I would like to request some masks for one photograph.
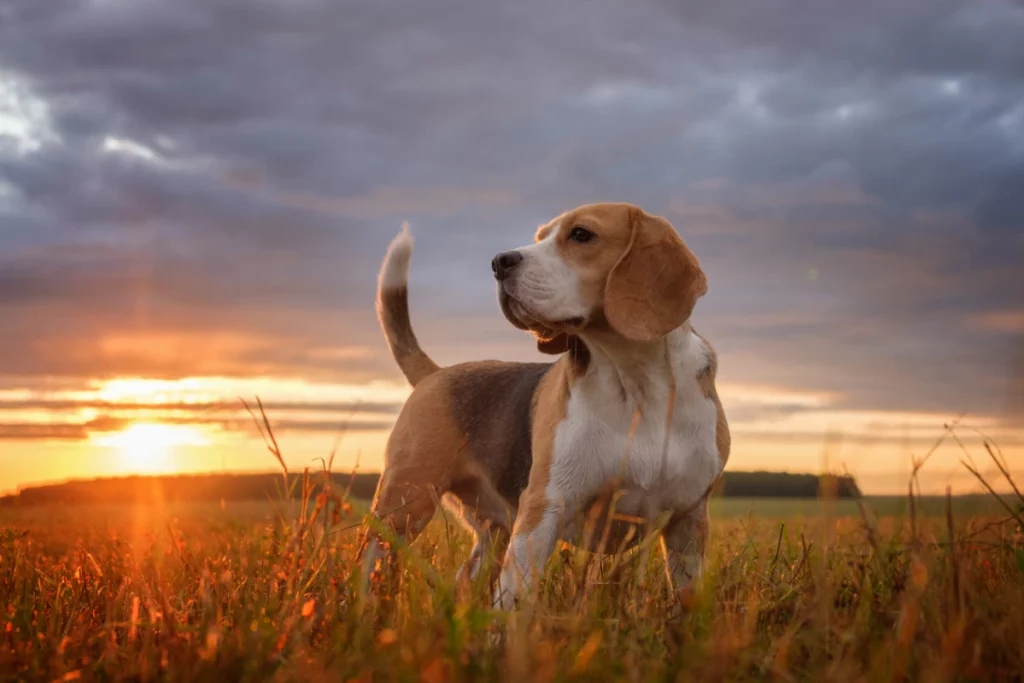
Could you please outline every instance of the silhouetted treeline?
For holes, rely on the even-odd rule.
[[[284,486],[282,474],[216,474],[110,478],[72,481],[60,484],[26,487],[17,494],[0,498],[0,504],[28,505],[139,502],[158,500],[169,502],[209,502],[278,499]],[[726,473],[716,488],[715,494],[730,497],[763,497],[814,498],[820,495],[833,495],[844,498],[860,496],[860,491],[854,479],[846,476],[823,476],[769,472],[750,472],[732,471]],[[354,475],[337,473],[333,477],[333,485],[338,492],[348,489],[351,497],[366,500],[372,498],[380,475],[376,473]],[[322,475],[316,475],[313,481],[322,482]],[[834,494],[827,490],[834,486]]]
[[[265,500],[269,498],[279,499],[285,484],[282,474],[218,474],[139,476],[82,480],[50,485],[26,487],[14,495],[0,498],[0,504],[16,503],[20,505],[135,502],[158,499],[167,502],[203,502]],[[345,475],[335,474],[333,478],[335,489],[339,493],[347,489],[353,498],[371,499],[380,475],[376,473],[369,474]],[[295,492],[301,491],[300,475],[292,475],[290,484]],[[316,486],[323,481],[322,475],[310,476]]]
[[[827,497],[850,498],[860,497],[862,494],[854,478],[846,475],[830,475],[796,474],[760,471],[732,471],[725,474],[716,487],[715,493],[727,497],[747,498],[756,497],[805,498]]]

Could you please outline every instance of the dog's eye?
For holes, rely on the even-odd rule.
[[[568,240],[583,243],[589,242],[595,237],[594,233],[582,227],[576,226],[569,233]]]

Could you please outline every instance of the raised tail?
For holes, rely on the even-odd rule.
[[[439,366],[424,353],[420,346],[411,326],[408,305],[408,271],[413,245],[413,239],[407,224],[403,224],[402,231],[392,240],[380,269],[377,294],[377,314],[389,346],[398,365],[410,383],[414,386],[423,379],[438,370]]]

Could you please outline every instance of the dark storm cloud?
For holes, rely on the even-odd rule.
[[[1014,79],[1024,76],[1024,48],[1016,38],[1024,25],[1020,4],[1012,0],[966,4],[952,0],[912,0],[894,5],[883,0],[847,4],[841,0],[809,1],[770,0],[756,4],[728,3],[663,2],[659,4],[694,31],[708,31],[737,46],[763,51],[769,56],[780,60],[795,56],[814,61],[837,72],[867,72],[886,77],[910,75],[975,75]]]
[[[207,0],[121,3],[19,0],[0,7],[0,77],[13,85],[0,113],[37,116],[30,151],[0,124],[0,375],[296,373],[321,378],[395,377],[371,311],[376,267],[390,237],[407,218],[418,236],[412,313],[422,340],[442,362],[482,356],[532,357],[530,343],[498,318],[486,264],[495,252],[528,241],[534,225],[581,201],[631,200],[670,217],[701,257],[712,282],[697,319],[722,353],[722,379],[740,384],[766,383],[838,392],[845,407],[1001,411],[1010,352],[1024,326],[977,324],[979,314],[1013,317],[1024,308],[1024,279],[1016,272],[1024,255],[1024,9],[1010,2],[915,2],[613,3],[356,3]],[[347,345],[376,350],[368,357],[340,361],[326,351]],[[191,352],[147,354],[153,339]]]

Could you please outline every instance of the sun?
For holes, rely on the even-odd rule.
[[[104,436],[96,441],[99,445],[117,449],[120,461],[120,469],[137,474],[162,474],[177,472],[176,451],[180,446],[200,446],[208,443],[202,433],[194,427],[154,423],[135,423],[121,431]]]

